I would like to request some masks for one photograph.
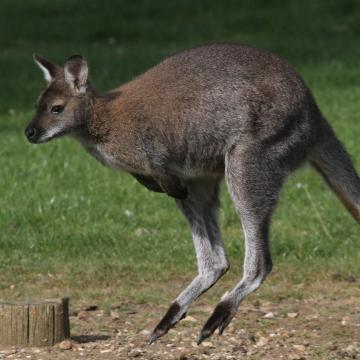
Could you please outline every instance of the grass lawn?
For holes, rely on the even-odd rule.
[[[93,80],[100,90],[104,91],[131,79],[168,55],[184,48],[210,42],[242,42],[266,48],[285,58],[298,70],[312,90],[322,110],[346,145],[356,166],[360,171],[360,86],[360,46],[360,3],[355,0],[289,1],[244,0],[216,1],[115,1],[111,2],[63,0],[32,0],[22,1],[2,0],[0,4],[0,67],[1,71],[0,124],[0,296],[17,297],[60,294],[63,288],[77,298],[84,296],[106,300],[109,289],[118,288],[116,295],[142,301],[157,301],[158,295],[145,288],[147,283],[173,279],[185,279],[196,269],[194,251],[186,224],[171,199],[148,191],[127,174],[105,168],[93,159],[75,142],[65,139],[38,146],[28,144],[22,132],[33,113],[35,100],[44,84],[41,73],[32,62],[31,53],[36,52],[62,64],[72,53],[83,53],[88,59]],[[287,274],[293,282],[310,280],[334,273],[360,275],[360,253],[359,228],[315,172],[306,167],[294,175],[285,186],[272,226],[272,252],[279,281]],[[240,277],[243,252],[243,236],[240,224],[224,185],[222,195],[221,225],[232,266],[233,280]]]

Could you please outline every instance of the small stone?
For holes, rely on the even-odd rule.
[[[84,308],[86,309],[83,310],[90,312],[90,311],[94,311],[98,310],[98,306],[96,305],[90,305]]]
[[[207,347],[214,347],[213,343],[209,341],[203,341],[202,344],[202,346]]]
[[[120,317],[119,313],[115,311],[111,311],[110,316],[112,320],[118,320]]]
[[[96,312],[96,316],[99,317],[101,317],[105,315],[105,311],[104,310],[100,310]]]
[[[88,318],[88,312],[87,312],[83,310],[81,311],[79,311],[78,315],[77,313],[77,317],[81,320],[84,320]]]
[[[353,345],[349,345],[345,350],[345,351],[350,352],[352,352],[356,350],[355,346]]]
[[[262,337],[261,336],[257,342],[256,341],[256,346],[259,347],[261,347],[267,344],[269,340],[267,339],[269,338]]]
[[[344,316],[342,319],[341,324],[342,326],[346,326],[348,323],[350,319],[349,316]]]
[[[142,353],[141,349],[135,348],[136,349],[132,349],[128,354],[129,357],[133,357],[134,358],[138,357],[142,355]]]
[[[276,316],[272,313],[274,312],[269,312],[267,313],[262,317],[266,319],[271,319],[275,317]]]
[[[194,323],[198,321],[194,318],[195,317],[190,316],[186,316],[182,321],[183,322],[192,322]]]
[[[240,340],[234,337],[230,337],[229,339],[228,337],[229,342],[230,342],[236,345],[240,345],[238,344],[241,343],[241,340],[239,341]]]
[[[152,332],[146,329],[145,329],[141,331],[140,334],[146,337],[150,336],[151,333]]]
[[[296,318],[300,315],[299,314],[295,312],[290,312],[292,313],[287,313],[287,317],[290,318]]]
[[[72,348],[72,344],[71,340],[66,339],[59,343],[59,348],[62,350],[70,350]]]
[[[293,345],[293,348],[301,352],[304,352],[306,348],[305,347],[304,345],[295,345],[297,344]]]
[[[99,351],[101,352],[99,353],[108,353],[112,352],[112,349],[104,349]]]

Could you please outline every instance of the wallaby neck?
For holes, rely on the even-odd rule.
[[[85,98],[79,115],[80,127],[73,136],[83,143],[97,145],[95,144],[106,142],[109,136],[110,126],[109,98],[100,94],[91,86],[90,89],[90,96]]]
[[[124,112],[124,102],[126,105],[128,101],[120,100],[120,92],[110,92],[103,96],[96,96],[90,99],[86,107],[86,121],[84,127],[76,137],[89,153],[102,163],[107,166],[131,172],[144,174],[148,172],[148,168],[145,157],[145,153],[141,151],[142,142],[139,138],[135,123],[129,113]]]
[[[102,96],[96,95],[89,99],[87,104],[86,104],[84,128],[81,136],[85,137],[86,140],[95,143],[101,143],[106,141],[109,135],[109,114],[107,101]]]

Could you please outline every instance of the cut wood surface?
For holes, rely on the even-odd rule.
[[[51,346],[65,339],[70,337],[69,316],[69,298],[64,298],[60,299],[56,299],[29,301],[0,301],[0,347],[11,346],[17,346],[21,347],[32,346],[38,347],[45,346]]]

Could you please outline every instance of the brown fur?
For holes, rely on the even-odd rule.
[[[218,44],[187,50],[170,57],[130,82],[103,95],[98,94],[88,79],[88,64],[82,56],[75,55],[68,59],[63,69],[39,57],[34,58],[44,73],[49,85],[39,98],[36,115],[25,131],[27,136],[32,143],[44,142],[63,135],[70,135],[78,139],[91,154],[104,164],[114,168],[126,170],[148,189],[174,197],[178,206],[186,218],[191,229],[198,263],[198,274],[176,299],[150,337],[151,343],[164,334],[184,316],[192,303],[213,285],[229,267],[217,218],[219,183],[224,176],[235,208],[241,218],[246,240],[243,277],[233,289],[225,295],[201,331],[199,343],[218,329],[221,334],[231,320],[244,298],[259,287],[272,269],[269,239],[271,216],[275,208],[282,185],[288,176],[308,159],[311,161],[356,220],[360,223],[360,180],[346,152],[317,106],[311,93],[297,73],[286,62],[263,50],[241,45]]]

